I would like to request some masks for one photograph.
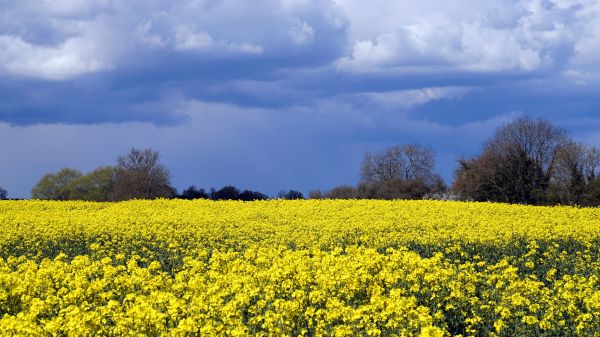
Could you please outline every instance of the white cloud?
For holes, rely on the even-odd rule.
[[[478,73],[555,71],[567,74],[581,73],[596,78],[597,59],[600,31],[600,4],[594,0],[502,0],[440,2],[435,0],[408,1],[375,0],[371,1],[349,0],[269,0],[257,2],[187,0],[174,3],[162,0],[150,0],[141,5],[126,1],[96,0],[24,0],[7,3],[0,14],[0,34],[3,38],[2,70],[13,74],[40,78],[67,79],[80,75],[119,67],[122,59],[144,57],[146,53],[165,49],[180,52],[270,55],[292,57],[294,48],[301,50],[336,48],[339,58],[335,64],[342,72],[399,74],[414,73],[474,72]],[[90,27],[107,34],[90,34]],[[335,39],[348,44],[336,46]]]
[[[169,41],[159,33],[152,32],[153,24],[153,20],[149,20],[138,24],[135,30],[135,36],[143,43],[151,47],[156,48],[165,48],[169,45]]]
[[[24,0],[5,3],[0,14],[0,34],[2,41],[0,60],[0,70],[14,75],[45,79],[66,80],[84,74],[113,69],[133,63],[140,58],[151,60],[152,54],[166,50],[176,52],[206,54],[216,56],[242,54],[260,55],[267,54],[283,59],[287,56],[301,58],[294,50],[302,46],[304,54],[311,51],[306,48],[337,48],[334,35],[344,35],[341,14],[329,0],[309,1],[292,1],[270,0],[261,2],[217,1],[204,1],[190,0],[175,2],[160,0],[150,0],[140,4],[128,1],[100,0],[96,1],[78,0]],[[315,43],[316,35],[322,39]]]
[[[439,95],[446,100],[441,88],[462,87],[459,78],[483,74],[486,79],[496,76],[506,78],[517,75],[568,80],[583,85],[599,80],[600,6],[596,0],[495,0],[442,2],[435,0],[408,1],[374,0],[269,0],[254,2],[199,0],[178,1],[148,0],[142,5],[129,1],[101,0],[95,1],[75,0],[9,1],[0,13],[0,74],[65,81],[87,74],[114,71],[117,78],[122,68],[133,65],[147,68],[135,70],[149,72],[171,66],[170,62],[182,62],[176,66],[182,70],[188,61],[193,69],[206,59],[256,60],[267,75],[272,75],[272,86],[283,86],[282,90],[303,91],[293,97],[311,101],[331,90],[331,95],[348,95],[361,90],[374,78],[403,79],[403,75],[423,76],[424,80],[412,85],[404,81],[402,86],[414,90],[386,93],[375,96],[381,102],[388,101],[402,109],[409,105],[423,104]],[[231,89],[233,81],[250,80],[231,71],[220,80],[219,75],[211,74],[212,86]],[[335,71],[361,85],[340,86],[340,91],[331,88],[333,79],[317,83],[319,76],[336,77]],[[264,92],[251,92],[246,98],[266,101]],[[176,71],[168,84],[177,87]],[[434,77],[437,82],[428,84],[426,79]],[[186,57],[170,57],[178,53]],[[377,83],[372,90],[378,91]]]
[[[600,59],[598,56],[600,53],[600,2],[596,1],[588,1],[581,10],[576,13],[575,19],[581,22],[586,22],[587,24],[583,25],[577,33],[579,38],[574,47],[574,57],[571,59],[565,72],[566,77],[579,84],[586,84],[591,82],[600,83]]]
[[[551,71],[565,69],[571,57],[570,52],[574,47],[583,55],[594,55],[586,50],[598,45],[592,34],[580,35],[582,31],[588,32],[598,25],[599,3],[592,1],[573,2],[541,0],[501,1],[456,1],[445,3],[429,0],[424,0],[417,3],[410,1],[384,1],[362,2],[355,0],[337,0],[349,19],[352,44],[348,54],[337,61],[337,68],[342,71],[365,73],[377,72],[391,74],[439,72],[464,72],[487,73],[501,72],[524,73],[539,71]]]
[[[360,94],[370,99],[384,109],[392,109],[396,111],[403,111],[438,100],[451,99],[459,99],[471,91],[469,88],[461,87],[432,87],[428,88],[405,90],[386,92],[377,92]]]
[[[314,29],[304,21],[299,21],[297,25],[293,26],[291,29],[291,35],[293,42],[299,45],[309,43],[313,40],[314,34]]]
[[[69,38],[59,45],[50,47],[34,45],[24,41],[20,37],[0,35],[0,69],[15,74],[30,77],[36,77],[53,80],[60,80],[79,75],[110,69],[112,65],[111,60],[103,58],[101,47],[94,44],[82,37]]]
[[[248,42],[233,42],[225,40],[216,40],[207,32],[201,29],[195,27],[195,24],[188,24],[175,22],[171,22],[171,18],[160,13],[152,19],[139,24],[135,30],[135,36],[142,44],[155,49],[166,49],[189,52],[191,51],[209,53],[236,53],[259,54],[263,53],[263,48],[259,45]]]
[[[207,49],[211,47],[214,42],[211,36],[207,33],[203,31],[193,31],[186,27],[181,27],[177,29],[175,37],[175,44],[174,48],[177,50],[198,50]]]
[[[105,0],[94,2],[78,0],[65,0],[53,1],[45,0],[40,2],[25,0],[8,4],[0,16],[0,72],[20,76],[50,80],[65,80],[82,75],[114,69],[118,64],[118,59],[124,50],[127,43],[118,29],[119,26],[108,13],[111,1]]]

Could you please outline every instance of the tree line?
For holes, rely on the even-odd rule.
[[[494,133],[483,145],[480,153],[472,157],[464,157],[457,160],[453,183],[449,187],[435,170],[435,153],[431,148],[416,144],[402,144],[393,146],[379,152],[366,152],[363,158],[360,171],[360,179],[356,185],[343,185],[324,191],[320,190],[310,191],[307,197],[313,199],[449,199],[514,203],[537,205],[552,205],[556,204],[588,206],[600,206],[600,151],[595,147],[574,141],[564,129],[542,118],[520,117],[496,129]],[[257,191],[239,189],[230,185],[218,189],[212,188],[208,190],[191,186],[180,193],[171,186],[169,170],[160,162],[160,154],[152,149],[132,149],[117,158],[115,166],[100,167],[87,174],[68,168],[43,176],[32,190],[33,199],[108,201],[165,198],[229,200],[249,201],[270,199],[267,195]],[[304,195],[297,190],[281,191],[276,197],[286,199],[304,199]],[[0,199],[7,199],[7,191],[0,187]]]
[[[312,190],[308,197],[315,198],[419,199],[423,198],[502,202],[535,205],[563,205],[600,206],[600,151],[595,147],[574,141],[564,129],[542,118],[519,117],[507,124],[500,126],[484,144],[480,153],[471,158],[459,158],[452,185],[448,188],[434,169],[434,152],[429,148],[415,144],[394,146],[378,153],[366,153],[363,160],[360,181],[357,186],[340,186],[326,192]]]
[[[268,199],[267,195],[256,191],[246,190],[241,191],[233,186],[225,186],[218,190],[213,188],[208,191],[191,186],[179,194],[175,188],[171,186],[170,172],[160,161],[160,156],[158,152],[151,149],[140,149],[132,148],[125,154],[117,158],[115,166],[107,166],[98,168],[87,174],[71,168],[64,168],[57,172],[48,174],[42,177],[32,190],[31,194],[33,199],[65,200],[104,201],[120,201],[134,199],[176,198],[187,199],[242,200],[247,201]],[[279,193],[279,197],[288,199],[303,198],[301,192],[293,191]]]
[[[257,191],[247,190],[242,191],[235,187],[228,185],[218,189],[212,188],[208,191],[191,186],[179,194],[171,184],[171,176],[169,171],[160,161],[160,156],[158,152],[151,149],[140,149],[132,148],[125,154],[118,157],[115,166],[106,166],[98,168],[86,174],[71,168],[64,168],[55,173],[45,174],[31,190],[32,199],[61,200],[107,201],[120,201],[134,199],[176,198],[185,199],[240,200],[246,201],[270,199],[267,195]],[[304,199],[303,193],[293,190],[280,192],[277,197],[287,199]],[[7,193],[5,189],[0,188],[0,199],[7,199]]]

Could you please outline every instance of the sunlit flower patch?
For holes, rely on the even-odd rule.
[[[171,336],[589,336],[600,335],[600,209],[564,207],[534,207],[497,204],[424,201],[397,201],[337,200],[233,202],[156,200],[109,203],[27,201],[0,201],[0,335],[47,336]]]

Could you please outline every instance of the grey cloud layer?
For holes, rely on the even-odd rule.
[[[0,22],[0,66],[4,73],[42,79],[67,80],[80,75],[105,71],[117,72],[139,58],[152,58],[153,53],[166,50],[178,53],[195,53],[195,57],[223,57],[248,54],[261,58],[289,58],[317,54],[323,63],[336,64],[339,71],[371,72],[382,71],[418,72],[461,71],[469,72],[532,71],[555,67],[582,78],[592,76],[585,71],[594,66],[598,43],[600,5],[594,0],[567,1],[563,0],[485,1],[462,0],[445,3],[431,0],[413,1],[304,0],[224,1],[205,1],[191,0],[175,2],[152,0],[143,2],[104,0],[100,1],[72,0],[34,1],[22,0],[4,2]]]
[[[151,0],[145,2],[106,0],[3,1],[0,19],[0,96],[6,103],[0,110],[0,121],[18,124],[43,123],[82,123],[148,121],[158,124],[174,124],[186,119],[168,106],[168,97],[175,96],[247,106],[274,107],[313,106],[323,100],[356,95],[355,100],[378,98],[392,102],[387,97],[408,97],[409,102],[399,103],[397,110],[411,108],[439,99],[438,94],[412,99],[411,92],[469,91],[507,80],[558,79],[581,85],[597,85],[600,78],[597,56],[600,46],[600,4],[594,0],[551,0],[485,1],[461,0],[446,3],[432,0],[415,1],[303,0],[222,1],[202,0],[169,1]]]
[[[0,68],[5,72],[13,75],[52,80],[67,80],[82,75],[105,71],[116,72],[141,58],[153,58],[153,54],[163,51],[182,53],[194,53],[195,57],[232,57],[240,54],[261,55],[272,57],[290,57],[319,49],[337,48],[335,40],[343,34],[345,23],[342,13],[334,4],[328,2],[276,1],[245,2],[235,1],[184,1],[173,3],[169,1],[146,1],[142,4],[134,1],[111,1],[62,0],[44,1],[25,0],[5,2],[0,27]]]

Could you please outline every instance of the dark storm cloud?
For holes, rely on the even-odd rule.
[[[4,1],[0,32],[0,69],[4,74],[0,84],[0,94],[7,102],[0,111],[0,120],[13,124],[46,123],[92,123],[142,121],[168,125],[186,120],[157,101],[176,93],[186,98],[228,103],[236,105],[280,108],[312,104],[316,101],[342,95],[450,86],[481,87],[525,81],[533,78],[579,82],[598,82],[588,55],[596,50],[592,43],[598,27],[598,9],[592,3],[523,1],[509,2],[485,2],[459,1],[449,5],[426,0],[418,4],[380,1],[372,4],[356,1],[262,1],[250,3],[231,1],[186,1],[174,3],[156,0],[138,6],[128,1],[103,1],[63,0],[48,2],[24,1]],[[142,113],[139,107],[146,107],[150,110]]]

